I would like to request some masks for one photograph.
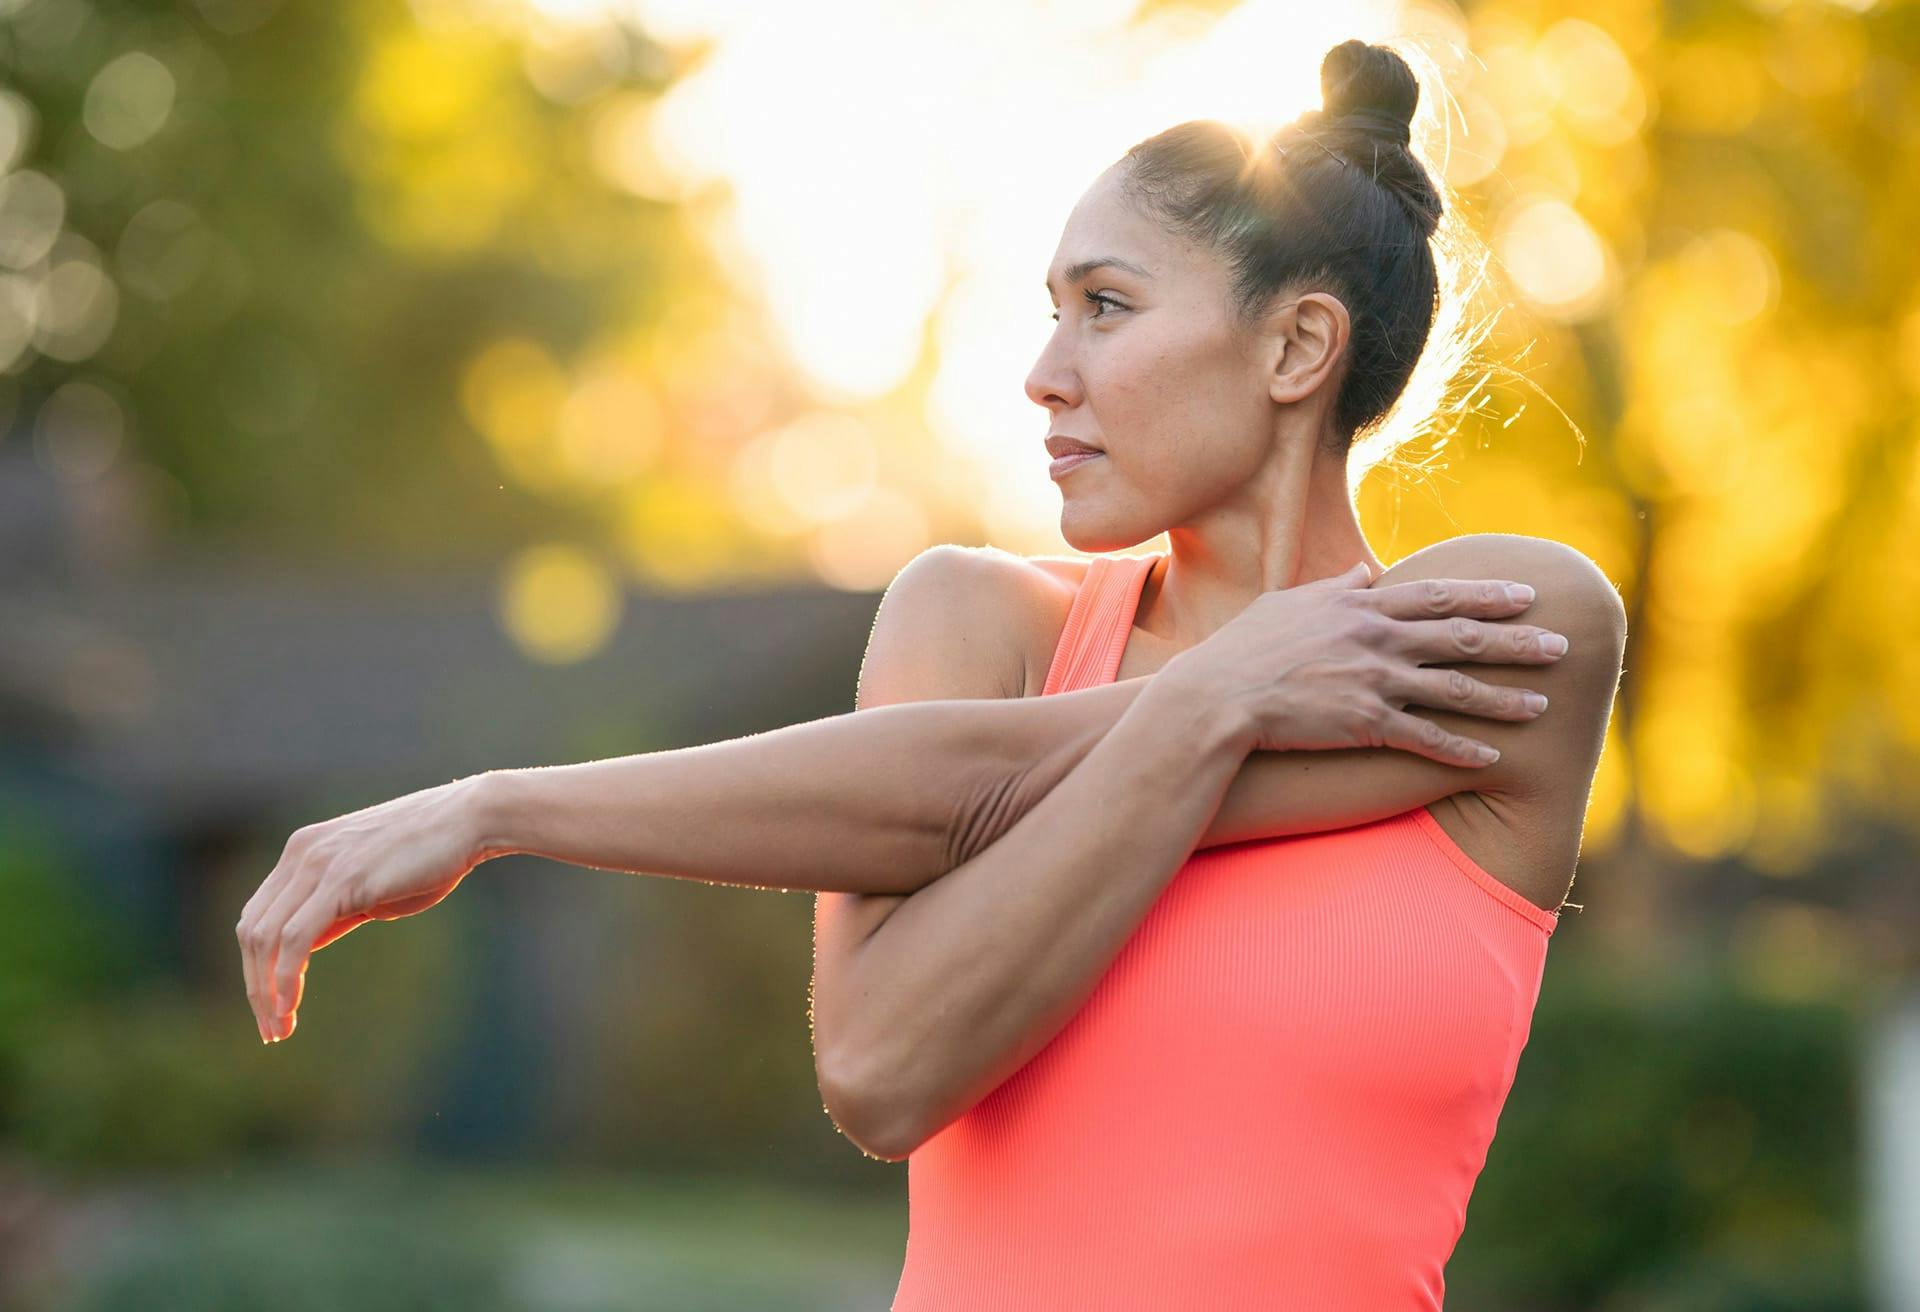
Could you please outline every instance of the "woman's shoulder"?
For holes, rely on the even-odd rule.
[[[936,572],[945,581],[942,590],[950,600],[952,620],[977,635],[991,634],[1018,649],[1014,658],[1024,671],[1022,695],[1038,690],[1076,595],[1087,574],[1092,557],[1025,556],[996,547],[941,544],[924,550],[908,569]]]
[[[1007,593],[1056,592],[1064,588],[1069,596],[1078,589],[1091,563],[1091,558],[1024,556],[990,545],[975,546],[945,543],[926,548],[910,563],[907,569],[940,571],[950,581],[964,583],[969,589],[982,588],[988,596]]]

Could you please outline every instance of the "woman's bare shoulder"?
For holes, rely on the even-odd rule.
[[[948,564],[969,574],[974,585],[965,590],[976,612],[972,620],[1002,634],[1018,648],[1017,662],[1024,671],[1021,696],[1037,693],[1075,597],[1087,573],[1091,557],[1025,556],[992,546],[948,545],[933,549],[961,556]]]
[[[940,648],[944,663],[963,662],[971,673],[967,686],[996,687],[1001,695],[1018,698],[1037,686],[1032,679],[1035,661],[1047,661],[1085,571],[1085,561],[1019,555],[996,547],[943,543],[926,548],[898,573],[883,598],[869,647],[906,645],[913,649]]]
[[[973,546],[949,543],[928,548],[922,555],[943,557],[952,568],[965,570],[976,578],[1025,591],[1037,587],[1045,591],[1051,585],[1064,584],[1070,592],[1078,588],[1090,563],[1090,558],[1025,556],[991,545]]]

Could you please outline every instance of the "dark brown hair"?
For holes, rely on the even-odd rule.
[[[1324,290],[1340,298],[1351,318],[1348,361],[1332,414],[1339,451],[1348,450],[1357,436],[1379,424],[1407,386],[1435,321],[1441,289],[1431,242],[1445,210],[1440,188],[1407,143],[1420,88],[1408,63],[1394,49],[1350,39],[1329,51],[1321,64],[1322,108],[1304,113],[1263,142],[1214,119],[1185,122],[1133,146],[1123,158],[1123,193],[1178,235],[1218,250],[1229,266],[1235,327],[1249,332],[1280,292]]]

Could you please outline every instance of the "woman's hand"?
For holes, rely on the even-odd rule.
[[[1240,712],[1254,750],[1283,751],[1378,747],[1404,749],[1446,764],[1483,767],[1499,757],[1494,749],[1403,710],[1409,703],[1506,720],[1531,720],[1541,712],[1527,705],[1528,690],[1490,685],[1457,670],[1424,669],[1433,663],[1551,663],[1563,654],[1540,645],[1550,631],[1534,626],[1487,623],[1523,612],[1533,600],[1510,597],[1506,580],[1428,579],[1371,588],[1369,567],[1362,562],[1342,574],[1259,595],[1245,610],[1202,642],[1177,654],[1155,677],[1192,680],[1205,697],[1223,698]]]
[[[237,927],[247,991],[264,1043],[291,1035],[309,956],[369,920],[392,920],[422,912],[446,897],[487,854],[482,850],[474,790],[481,776],[470,776],[299,829],[289,838],[275,867],[247,903]]]

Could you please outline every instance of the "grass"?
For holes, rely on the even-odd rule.
[[[898,1276],[907,1231],[904,1198],[856,1198],[795,1190],[750,1179],[322,1163],[113,1184],[76,1198],[62,1229],[53,1275],[24,1312],[100,1312],[137,1307],[144,1312],[337,1309],[365,1312],[457,1308],[464,1312],[594,1312],[656,1308],[687,1312],[885,1312]]]

